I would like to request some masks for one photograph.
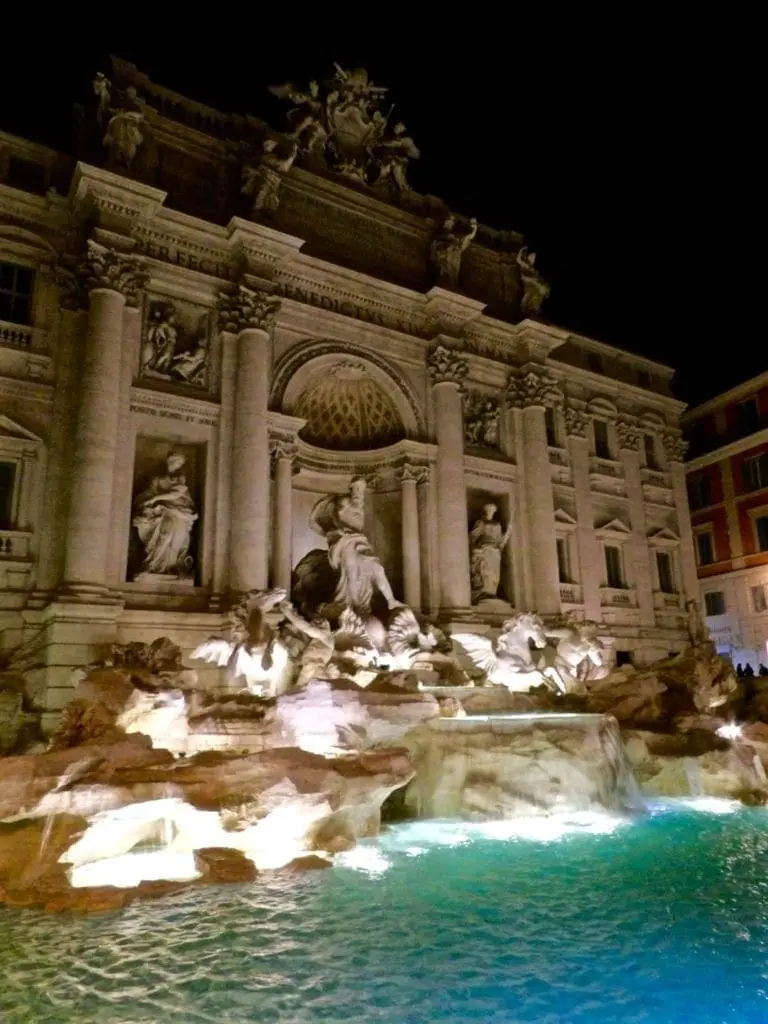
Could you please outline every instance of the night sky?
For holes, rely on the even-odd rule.
[[[566,25],[554,41],[543,27],[500,26],[489,17],[478,27],[454,25],[437,36],[414,35],[407,21],[397,26],[388,8],[367,8],[366,26],[377,16],[384,25],[371,44],[372,30],[337,28],[331,7],[302,32],[299,13],[267,26],[228,15],[225,28],[210,27],[208,17],[196,23],[190,7],[174,34],[155,30],[137,15],[113,8],[115,19],[136,23],[135,32],[106,33],[97,46],[66,45],[74,29],[52,25],[43,44],[13,46],[7,34],[0,69],[0,128],[66,148],[72,103],[88,97],[94,71],[105,70],[110,52],[133,62],[156,82],[225,111],[251,113],[283,128],[284,106],[267,92],[267,85],[327,75],[334,60],[346,67],[365,66],[376,84],[388,86],[397,117],[404,121],[423,154],[409,175],[415,188],[441,197],[459,213],[497,227],[524,232],[553,291],[544,312],[552,322],[675,366],[675,393],[687,402],[699,401],[767,368],[762,313],[764,200],[763,111],[759,109],[758,66],[747,48],[748,25],[738,53],[720,25],[704,40],[701,23],[660,31],[626,20],[570,36]],[[557,7],[544,7],[544,20],[560,18]]]

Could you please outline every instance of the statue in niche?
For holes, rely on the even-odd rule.
[[[184,474],[185,457],[181,452],[172,451],[167,456],[165,473],[153,476],[149,486],[135,498],[133,523],[144,550],[142,569],[135,578],[136,582],[152,577],[192,583],[194,578],[194,560],[190,552],[192,528],[199,517]]]
[[[550,293],[550,287],[542,278],[535,266],[536,260],[536,253],[531,253],[526,246],[522,246],[517,255],[516,260],[522,282],[523,294],[521,301],[521,314],[526,315],[539,315],[544,302]]]
[[[291,167],[296,157],[298,150],[297,142],[291,138],[286,154],[280,154],[278,140],[270,138],[264,141],[262,155],[258,164],[254,166],[246,166],[243,171],[243,180],[242,193],[252,197],[251,215],[255,217],[262,211],[273,214],[277,211],[280,200],[280,193],[283,177]]]
[[[209,312],[204,312],[192,323],[182,322],[175,304],[168,300],[157,300],[150,302],[141,352],[141,372],[146,376],[182,382],[198,387],[206,387],[208,362]]]
[[[511,690],[523,692],[542,683],[553,686],[553,681],[541,672],[534,661],[531,646],[543,650],[547,643],[544,626],[541,619],[533,613],[519,613],[504,622],[501,633],[495,642],[486,636],[468,633],[454,633],[453,640],[464,650],[476,667],[484,673],[489,683],[505,685]]]
[[[500,581],[502,552],[511,537],[511,523],[505,530],[497,517],[497,505],[490,502],[484,505],[482,516],[476,520],[469,534],[472,599],[474,604],[485,598],[496,599]]]
[[[455,289],[458,284],[462,258],[464,253],[476,235],[478,227],[476,218],[471,218],[463,229],[458,227],[456,216],[449,214],[433,238],[430,251],[430,259],[437,273],[439,283]]]
[[[694,647],[707,642],[711,639],[707,625],[702,616],[699,602],[694,599],[690,599],[686,601],[685,607],[687,620],[687,629],[690,645]]]
[[[325,538],[328,544],[328,562],[340,574],[335,596],[335,601],[365,617],[370,615],[374,596],[377,592],[384,600],[388,609],[399,607],[402,603],[395,598],[381,562],[375,554],[364,531],[364,503],[367,485],[364,477],[354,477],[345,496],[334,495],[323,498],[315,506],[310,518],[310,527]]]

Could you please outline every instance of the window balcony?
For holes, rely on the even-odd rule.
[[[605,459],[592,456],[589,460],[589,471],[590,477],[621,479],[624,477],[623,466],[621,462],[610,459]]]
[[[32,535],[31,532],[11,530],[0,530],[0,559],[7,560],[27,560],[29,557],[29,543]]]
[[[11,348],[23,351],[33,351],[44,352],[46,348],[45,343],[45,332],[32,327],[0,320],[0,346]]]
[[[641,480],[644,485],[655,488],[671,489],[671,483],[670,474],[663,471],[650,469],[645,467],[641,469]]]
[[[618,588],[603,586],[600,589],[600,600],[601,606],[607,607],[632,608],[636,607],[636,592],[635,588]]]
[[[561,605],[579,605],[583,604],[583,595],[581,586],[574,583],[560,583],[559,586]]]
[[[654,609],[658,611],[679,611],[682,607],[682,595],[675,593],[671,593],[659,591],[654,591],[653,595],[654,605]]]

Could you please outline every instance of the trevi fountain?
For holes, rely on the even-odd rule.
[[[244,278],[197,233],[197,259],[144,236],[133,240],[169,293],[126,309],[124,367],[134,358],[140,385],[123,384],[103,353],[121,337],[109,326],[148,276],[110,248],[132,216],[158,207],[160,192],[146,185],[168,119],[186,110],[201,137],[220,115],[164,91],[117,61],[148,99],[96,76],[93,114],[111,171],[78,163],[76,197],[87,197],[99,225],[87,253],[91,305],[84,387],[92,402],[80,416],[68,528],[3,532],[8,549],[32,536],[38,589],[9,561],[4,626],[18,634],[0,662],[0,1018],[10,1023],[356,1022],[764,1022],[767,1018],[768,894],[762,871],[768,851],[768,690],[761,679],[740,681],[710,641],[698,612],[675,401],[649,384],[616,383],[615,403],[587,391],[598,371],[546,360],[553,347],[572,343],[538,318],[548,290],[527,247],[429,204],[406,183],[407,162],[419,153],[401,122],[386,124],[366,72],[337,69],[331,85],[279,86],[274,93],[292,103],[287,132],[264,137],[244,169],[239,199],[248,209],[230,231]],[[388,306],[357,305],[319,289],[311,314],[386,336],[433,388],[430,429],[404,376],[398,405],[388,398],[396,375],[372,351],[322,343],[294,361],[290,339],[307,330],[305,286],[279,276],[301,241],[274,226],[302,190],[322,187],[397,206],[397,231],[429,219],[432,234],[423,249],[435,275],[426,316],[393,284]],[[458,327],[484,307],[464,294],[493,258],[514,278],[515,323],[481,317],[493,345]],[[260,356],[282,300],[289,315],[270,406]],[[220,336],[210,333],[212,310],[186,301],[213,274],[230,289],[216,300]],[[338,387],[363,409],[354,434],[343,414],[321,404]],[[25,483],[24,502],[63,486],[63,453],[53,444],[46,492]],[[663,468],[640,464],[643,429],[664,458]],[[15,425],[15,450],[26,460],[41,438]],[[363,153],[355,132],[359,119],[377,138]],[[71,298],[84,281],[63,260]]]

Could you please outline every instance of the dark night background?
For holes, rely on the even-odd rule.
[[[89,96],[94,71],[106,70],[110,52],[131,61],[160,84],[225,111],[249,112],[283,128],[284,107],[267,92],[267,85],[327,75],[334,60],[346,67],[365,66],[376,84],[384,85],[423,155],[409,173],[414,188],[440,196],[458,212],[495,226],[524,232],[553,291],[544,311],[552,322],[675,366],[675,394],[696,403],[766,368],[764,331],[760,322],[764,221],[761,99],[766,84],[748,47],[749,25],[738,40],[727,39],[724,23],[705,34],[700,20],[671,27],[668,9],[663,24],[634,22],[630,7],[591,26],[564,26],[559,8],[541,5],[542,25],[529,27],[489,16],[441,28],[441,37],[417,32],[406,17],[398,27],[389,8],[366,8],[357,25],[329,6],[308,25],[300,8],[270,22],[230,14],[218,29],[207,4],[205,18],[179,6],[176,30],[166,33],[134,12],[114,7],[110,16],[136,28],[107,32],[93,45],[82,40],[105,17],[84,13],[82,32],[70,21],[59,29],[48,17],[41,17],[45,40],[24,46],[23,35],[6,34],[0,73],[0,129],[67,148],[72,104]]]

